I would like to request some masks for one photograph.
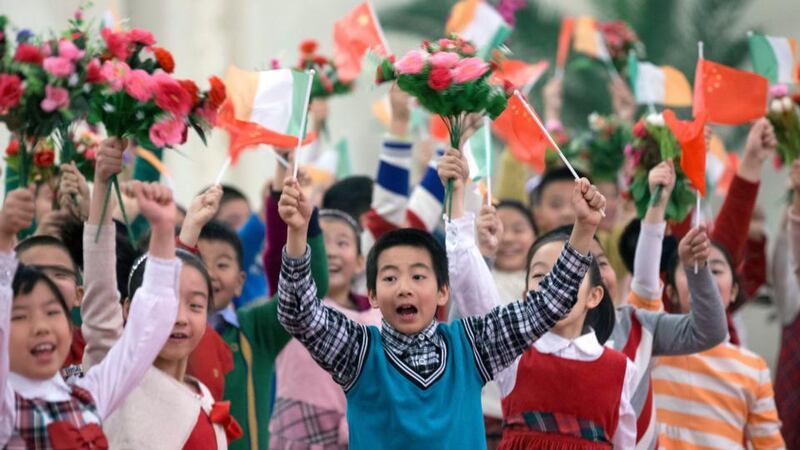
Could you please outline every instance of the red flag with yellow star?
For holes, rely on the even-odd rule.
[[[768,81],[765,77],[749,72],[736,69],[701,58],[698,60],[695,77],[693,111],[694,117],[705,117],[708,123],[732,125],[739,125],[756,119],[763,116],[766,112],[768,89]]]
[[[679,120],[671,109],[665,109],[662,114],[665,122],[675,137],[681,147],[681,156],[680,165],[684,172],[691,182],[694,187],[700,192],[701,196],[705,197],[706,185],[705,168],[706,164],[706,154],[704,130],[705,123],[702,116],[696,118],[692,121],[687,121]]]
[[[334,61],[340,79],[344,82],[350,82],[357,78],[361,70],[362,61],[365,54],[369,50],[381,56],[388,56],[388,47],[384,38],[382,30],[375,14],[368,2],[363,2],[357,6],[345,16],[335,22],[334,27]]]
[[[549,143],[546,133],[532,116],[535,112],[531,107],[530,110],[516,94],[509,98],[507,106],[503,113],[495,119],[493,126],[495,133],[508,144],[510,150],[516,159],[531,166],[539,172],[543,172],[545,167],[545,152]]]

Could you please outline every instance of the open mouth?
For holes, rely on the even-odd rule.
[[[42,360],[46,360],[53,356],[56,346],[52,343],[43,343],[35,346],[31,349],[30,353],[36,358]]]
[[[180,332],[175,332],[171,334],[170,335],[170,340],[184,340],[189,338],[188,334]]]
[[[415,319],[418,312],[416,306],[406,304],[400,306],[395,309],[399,317],[403,321],[412,321]]]

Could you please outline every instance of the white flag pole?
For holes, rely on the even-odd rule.
[[[573,176],[576,181],[580,178],[576,171],[569,161],[565,156],[555,141],[547,130],[543,125],[536,113],[535,113],[527,102],[517,90],[513,94],[519,98],[531,116],[536,121],[537,125],[543,132],[551,145],[557,152],[559,156]],[[605,212],[601,209],[601,215],[605,218]]]
[[[220,185],[220,184],[225,173],[230,165],[232,161],[230,156],[227,156],[215,180],[215,185]]]
[[[699,228],[701,220],[701,198],[699,190],[696,190],[696,202],[693,221],[695,223],[693,224],[694,228]],[[695,261],[694,266],[694,274],[698,274],[698,263],[699,262]]]
[[[491,183],[492,173],[492,169],[491,158],[492,154],[491,143],[491,120],[485,116],[484,119],[484,139],[486,167],[487,202],[488,207],[492,205],[492,187]]]
[[[380,39],[386,53],[386,56],[391,55],[391,51],[389,47],[388,42],[383,31],[377,16],[372,0],[368,0],[367,2],[370,15],[375,27],[378,31]]]
[[[311,90],[315,73],[315,69],[312,69],[307,72],[309,76],[304,103],[304,107],[302,112],[300,128],[298,134],[298,139],[295,151],[295,163],[293,171],[293,177],[296,178],[298,172],[299,152],[302,145],[302,142],[305,136],[305,128],[307,120]]]

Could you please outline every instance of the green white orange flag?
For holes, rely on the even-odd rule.
[[[545,167],[545,153],[549,143],[545,131],[538,124],[537,120],[533,118],[532,114],[536,114],[534,110],[526,106],[518,95],[514,95],[509,98],[507,107],[502,114],[495,119],[493,126],[495,133],[508,144],[510,150],[517,160],[529,165],[541,173]]]
[[[736,69],[701,58],[699,57],[695,75],[693,113],[695,118],[703,117],[710,123],[733,125],[743,124],[763,116],[766,112],[768,93],[768,81],[765,77],[749,72]]]
[[[706,155],[704,129],[705,124],[702,117],[696,118],[692,121],[687,121],[679,120],[672,110],[667,109],[662,112],[665,123],[675,137],[681,147],[681,167],[686,175],[703,198],[706,191],[706,178],[705,173]]]
[[[460,0],[452,7],[445,31],[448,35],[454,33],[472,42],[478,48],[478,56],[486,60],[491,56],[491,52],[505,41],[511,33],[513,29],[503,18],[496,9],[484,0]]]
[[[499,65],[492,75],[492,82],[502,85],[507,82],[522,93],[527,94],[534,85],[548,68],[549,63],[543,60],[533,64],[529,64],[520,60],[504,59]]]
[[[798,84],[798,52],[797,41],[792,38],[776,37],[753,32],[748,34],[748,40],[751,58],[755,72],[767,78],[771,84]]]
[[[340,79],[344,82],[354,81],[359,75],[362,69],[362,62],[368,51],[384,57],[389,55],[389,48],[376,14],[372,7],[370,2],[366,1],[358,5],[346,15],[335,22],[334,27],[334,61]]]
[[[629,59],[628,70],[636,99],[638,104],[659,104],[672,107],[687,107],[692,105],[692,89],[686,77],[676,68],[669,66],[657,66],[648,62],[638,61],[633,52]]]
[[[311,78],[307,73],[288,69],[254,72],[231,66],[227,72],[225,82],[228,99],[220,110],[218,122],[230,135],[229,151],[231,162],[235,164],[241,151],[249,147],[259,145],[271,145],[284,148],[294,148],[301,133],[300,127],[304,110],[305,94]],[[315,136],[310,134],[303,139],[303,143],[311,142]]]
[[[583,53],[593,58],[607,62],[611,61],[610,55],[607,48],[602,34],[598,27],[595,19],[588,16],[582,16],[575,19],[573,33],[573,49],[578,52]]]
[[[483,126],[467,141],[464,151],[469,167],[470,177],[473,181],[491,176],[494,170],[494,164],[491,146],[491,127]]]

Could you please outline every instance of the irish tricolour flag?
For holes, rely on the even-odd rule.
[[[446,34],[454,33],[472,42],[478,48],[478,56],[486,60],[491,56],[491,51],[502,44],[512,32],[512,28],[490,4],[483,0],[462,0],[453,5],[446,27]]]
[[[245,70],[231,66],[226,75],[226,85],[228,98],[232,100],[234,107],[236,119],[257,123],[266,129],[293,136],[299,135],[305,99],[305,93],[311,77],[305,72],[288,69],[283,69],[257,72]]]
[[[628,63],[629,78],[632,82],[637,103],[650,105],[659,104],[672,107],[687,107],[692,105],[692,89],[686,77],[676,68],[669,66],[657,66],[648,62],[639,61],[632,53]]]
[[[583,53],[591,57],[604,61],[610,61],[611,59],[603,36],[598,27],[595,19],[588,16],[582,16],[575,19],[573,31],[573,49],[578,52]]]
[[[769,80],[770,84],[798,84],[798,75],[797,71],[798,63],[797,52],[798,52],[796,40],[791,38],[775,37],[753,32],[749,34],[749,46],[752,61],[755,71]]]

